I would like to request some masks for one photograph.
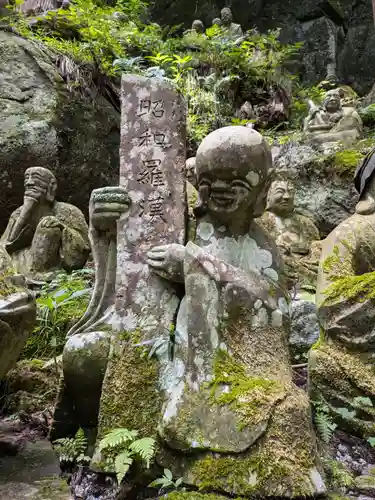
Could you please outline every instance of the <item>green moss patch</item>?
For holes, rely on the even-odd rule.
[[[347,149],[333,154],[331,157],[331,163],[335,171],[341,176],[346,176],[353,175],[360,161],[364,158],[364,154],[359,151],[355,149]]]
[[[237,362],[224,350],[218,350],[214,364],[214,377],[210,385],[211,398],[212,402],[221,405],[228,405],[233,411],[239,415],[241,423],[241,429],[255,424],[260,419],[264,419],[264,414],[270,412],[278,400],[282,399],[284,393],[282,385],[272,380],[255,377],[249,377],[246,373],[245,367]],[[225,392],[221,390],[223,386],[230,387]]]
[[[157,359],[144,356],[144,348],[135,346],[135,336],[125,333],[117,336],[113,342],[111,355],[109,361],[103,386],[99,419],[99,437],[116,428],[137,429],[141,436],[155,437],[161,412],[162,400],[161,394],[158,388],[159,380],[159,364]],[[130,337],[130,340],[122,340]]]

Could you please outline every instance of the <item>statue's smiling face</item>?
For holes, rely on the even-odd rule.
[[[338,93],[328,93],[324,101],[324,105],[327,111],[331,112],[335,112],[339,110],[341,106],[341,101],[340,97]]]
[[[232,14],[230,9],[228,8],[223,8],[221,11],[221,19],[223,24],[226,25],[230,25],[232,22]]]
[[[235,173],[229,169],[225,171],[218,169],[216,172],[214,169],[200,176],[199,185],[199,190],[202,200],[205,201],[208,211],[216,216],[225,215],[233,215],[237,213],[245,212],[253,200],[254,196],[252,187],[248,179]]]
[[[24,196],[30,198],[32,198],[39,201],[43,201],[46,197],[49,186],[50,180],[46,175],[39,171],[31,168],[26,171],[24,181],[24,185],[25,189]]]
[[[294,195],[295,193],[293,185],[289,182],[285,181],[274,181],[271,186],[268,196],[267,205],[267,210],[268,210],[276,214],[285,215],[289,213],[293,212],[294,206]]]

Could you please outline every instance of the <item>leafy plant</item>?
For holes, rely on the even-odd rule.
[[[116,474],[119,485],[136,459],[149,468],[155,453],[155,440],[148,437],[137,439],[138,431],[134,430],[129,430],[125,428],[119,428],[113,430],[103,437],[99,444],[99,451],[103,454],[106,470],[110,471],[114,469]]]
[[[325,404],[319,401],[314,401],[313,403],[315,410],[314,421],[320,437],[324,443],[329,444],[330,441],[337,426],[333,421],[329,413],[329,407]]]
[[[53,443],[55,451],[58,456],[60,462],[69,462],[75,465],[83,465],[90,462],[90,457],[85,455],[85,451],[87,447],[87,440],[84,433],[83,429],[79,428],[74,438],[62,438],[55,441]]]
[[[41,295],[37,300],[37,323],[32,334],[29,338],[23,351],[21,356],[23,359],[42,358],[50,358],[60,354],[65,344],[65,337],[67,330],[70,326],[72,321],[80,317],[86,310],[90,296],[91,287],[90,287],[93,276],[93,270],[88,269],[84,269],[79,271],[75,271],[71,274],[59,273],[53,281],[42,288]]]
[[[149,484],[149,487],[156,487],[160,486],[159,494],[163,490],[176,490],[180,488],[183,482],[183,478],[181,477],[174,481],[172,472],[168,469],[164,469],[164,471],[163,476],[155,480]]]

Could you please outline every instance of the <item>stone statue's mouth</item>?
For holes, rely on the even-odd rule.
[[[211,194],[211,201],[217,205],[223,207],[229,206],[232,205],[235,200],[235,196],[233,194],[229,193],[221,193],[219,194]]]

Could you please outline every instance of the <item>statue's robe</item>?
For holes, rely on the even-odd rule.
[[[335,117],[336,113],[331,114],[322,108],[313,113],[313,115],[306,118],[304,126],[306,137],[316,143],[333,142],[342,141],[346,144],[353,143],[361,137],[363,129],[363,123],[357,111],[351,107],[342,107],[339,117]]]
[[[28,223],[15,240],[10,242],[9,239],[15,224],[20,215],[22,206],[15,210],[10,217],[7,227],[0,240],[0,246],[6,248],[7,244],[11,243],[13,249],[9,252],[12,264],[17,271],[28,276],[35,271],[41,272],[53,270],[59,268],[69,271],[82,268],[87,260],[90,250],[88,234],[88,227],[83,213],[76,207],[70,204],[61,202],[54,202],[49,212],[43,216],[55,216],[63,226],[62,230],[55,228],[42,229],[38,226],[43,217],[37,221]]]
[[[285,270],[287,277],[289,288],[297,283],[302,287],[307,286],[315,288],[316,284],[321,246],[320,245],[320,236],[319,231],[311,219],[300,214],[294,212],[284,217],[278,216],[271,212],[266,212],[258,220],[260,225],[266,229],[275,239],[276,244],[283,256],[285,263]]]
[[[165,399],[158,431],[169,450],[160,465],[173,469],[173,473],[183,475],[186,482],[196,486],[206,483],[207,488],[237,495],[257,494],[267,496],[276,491],[269,481],[254,474],[252,466],[266,456],[269,464],[276,463],[284,470],[278,489],[281,495],[299,486],[307,496],[325,487],[310,478],[320,476],[315,467],[316,452],[307,396],[293,384],[287,340],[289,313],[286,291],[282,281],[281,262],[276,248],[270,237],[254,223],[248,234],[234,237],[213,229],[212,223],[199,221],[197,227],[196,243],[190,242],[185,246],[184,273],[185,294],[177,315],[175,356],[173,362],[164,366],[160,376],[160,386],[165,390]],[[199,464],[210,463],[213,470],[225,462],[227,467],[225,474],[217,475],[214,484],[208,484]],[[248,463],[246,475],[242,475],[238,468],[239,463]],[[247,483],[249,476],[253,484]],[[233,452],[237,459],[232,461]]]

